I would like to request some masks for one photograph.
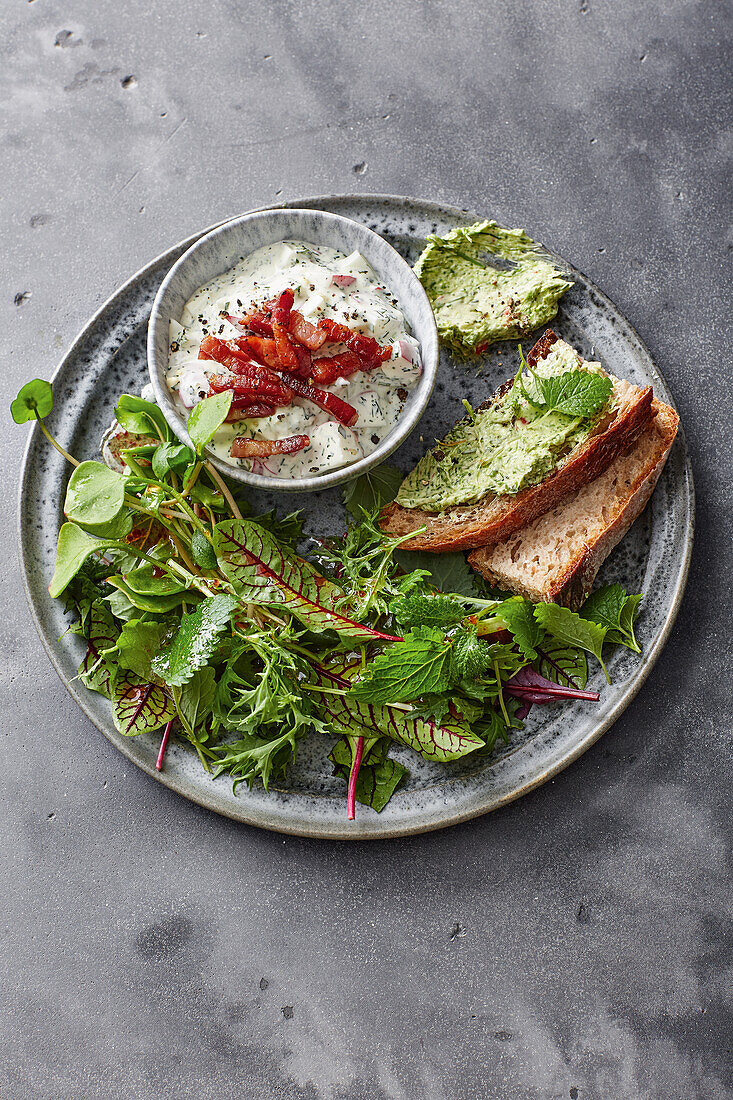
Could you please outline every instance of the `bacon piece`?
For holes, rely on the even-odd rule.
[[[310,438],[306,435],[295,435],[286,438],[273,440],[237,438],[233,441],[230,451],[233,458],[249,458],[266,457],[277,454],[292,454],[310,446]]]
[[[250,419],[268,417],[274,414],[276,410],[274,406],[262,403],[254,403],[234,408],[234,401],[226,418],[226,422],[234,422],[246,419]]]
[[[255,310],[236,322],[243,327],[249,328],[255,334],[266,337],[273,338],[274,335],[272,322],[264,312]]]
[[[293,347],[289,339],[286,327],[277,321],[273,321],[273,330],[275,343],[278,356],[282,368],[286,370],[296,370],[299,365],[298,360]]]
[[[287,329],[289,325],[289,320],[290,314],[294,300],[294,293],[292,289],[287,288],[278,297],[272,311],[272,317],[273,325],[278,324]]]
[[[294,341],[311,351],[318,350],[327,339],[327,334],[306,320],[298,310],[291,310],[288,325],[289,332]]]
[[[257,336],[244,336],[236,339],[236,344],[243,350],[248,351],[249,355],[258,361],[274,369],[278,369],[280,364],[274,339]]]
[[[373,338],[354,332],[346,326],[327,317],[319,322],[319,326],[327,335],[331,341],[343,343],[368,365],[363,369],[369,369],[390,358],[392,350],[389,346],[383,347]]]
[[[330,413],[343,424],[350,427],[356,423],[358,416],[356,409],[335,395],[294,378],[288,378],[288,386],[293,392],[306,399],[311,401],[319,407]]]
[[[293,397],[291,391],[277,379],[273,382],[258,376],[252,375],[232,377],[226,377],[213,375],[208,379],[210,388],[213,393],[219,393],[231,390],[234,394],[233,403],[239,403],[239,399],[249,399],[250,403],[257,403],[265,399],[266,403],[271,403],[277,405],[288,405]]]
[[[310,351],[306,348],[292,342],[291,346],[298,362],[298,369],[294,372],[296,376],[305,380],[309,378],[311,374],[312,364],[312,357]]]
[[[329,385],[339,377],[347,377],[363,367],[363,362],[353,351],[347,351],[341,354],[330,357],[325,357],[313,360],[312,369],[312,378],[323,385]]]
[[[249,349],[241,347],[238,341],[225,341],[213,336],[209,335],[202,340],[199,350],[199,359],[206,359],[213,360],[228,368],[236,373],[240,373],[244,370],[256,367],[264,369],[261,365],[252,361]]]

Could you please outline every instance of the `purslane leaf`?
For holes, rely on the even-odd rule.
[[[105,464],[93,461],[84,461],[73,472],[68,483],[64,506],[64,512],[68,520],[83,526],[93,534],[97,534],[99,527],[107,527],[123,510],[127,477],[118,473]]]
[[[197,454],[201,455],[204,448],[211,440],[214,434],[224,422],[231,406],[234,391],[229,390],[205,399],[196,404],[189,415],[187,429],[189,436],[195,447]]]
[[[155,684],[147,683],[130,670],[118,674],[112,693],[113,717],[114,723],[119,732],[126,736],[134,736],[155,731],[165,725],[176,716],[175,704],[162,686]]]
[[[196,670],[208,663],[218,643],[220,635],[229,623],[232,613],[239,605],[239,601],[231,595],[217,595],[204,599],[196,610],[183,615],[177,632],[169,643],[151,660],[151,666],[156,675],[165,683],[171,686],[180,686],[190,680]]]
[[[217,524],[214,543],[221,568],[246,603],[277,605],[293,614],[301,623],[315,631],[333,630],[341,636],[353,640],[377,640],[396,641],[397,637],[355,622],[340,614],[337,609],[344,595],[339,587],[319,574],[311,564],[279,544],[270,533],[251,521],[230,520]]]
[[[48,415],[53,410],[53,394],[51,384],[44,380],[34,379],[24,385],[10,405],[13,420],[19,425],[30,420],[40,419]]]
[[[117,545],[115,541],[97,539],[73,523],[63,523],[59,533],[57,548],[55,570],[49,588],[50,595],[55,598],[60,595],[92,554]]]

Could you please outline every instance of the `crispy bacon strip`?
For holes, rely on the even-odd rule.
[[[234,402],[226,418],[226,422],[236,422],[245,419],[250,419],[268,417],[274,414],[276,410],[274,406],[262,403],[255,403],[249,404],[239,407],[234,407]]]
[[[291,391],[277,379],[273,381],[253,374],[233,377],[227,377],[216,375],[209,377],[209,387],[213,393],[220,393],[230,390],[234,393],[233,404],[238,403],[240,398],[245,400],[249,399],[250,403],[260,402],[264,398],[266,402],[278,405],[286,405],[290,403],[292,396]]]
[[[295,435],[286,438],[273,440],[237,438],[233,441],[230,451],[233,458],[251,458],[266,457],[277,454],[292,454],[310,446],[310,438],[306,435]]]
[[[277,321],[273,321],[273,329],[275,345],[282,369],[287,370],[297,370],[299,363],[292,344],[289,339],[286,327]]]
[[[278,324],[282,326],[286,329],[289,327],[289,319],[294,299],[294,293],[292,289],[288,288],[281,293],[276,301],[272,311],[272,317],[273,325]]]
[[[308,379],[311,375],[312,365],[312,359],[310,351],[306,348],[294,343],[291,344],[298,363],[298,367],[294,373],[300,378],[304,380]]]
[[[339,355],[314,359],[312,365],[312,375],[313,379],[323,385],[329,385],[339,377],[347,377],[363,367],[363,361],[352,351],[347,351]]]
[[[306,399],[311,401],[319,407],[330,413],[343,424],[350,427],[356,423],[358,416],[357,410],[352,406],[335,395],[308,384],[296,378],[288,378],[288,386],[293,392]]]
[[[298,310],[291,310],[289,320],[288,329],[291,336],[297,343],[311,351],[318,350],[327,339],[327,334],[306,320]]]
[[[381,346],[375,339],[353,331],[346,326],[327,317],[319,322],[319,327],[325,332],[331,341],[343,343],[361,359],[372,367],[390,358],[391,354],[391,348]]]
[[[242,350],[246,350],[252,358],[265,365],[274,369],[280,369],[280,364],[274,339],[257,336],[247,335],[236,339],[235,342]]]
[[[273,324],[265,312],[255,311],[245,315],[241,320],[239,319],[235,322],[243,327],[248,328],[254,333],[265,337],[274,338]]]

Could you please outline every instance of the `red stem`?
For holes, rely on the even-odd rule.
[[[172,725],[172,720],[166,724],[156,764],[156,770],[161,771],[163,759],[167,745]]]
[[[363,737],[359,737],[357,741],[356,749],[350,772],[349,779],[347,801],[347,816],[348,820],[355,820],[356,784],[361,764],[363,749]]]

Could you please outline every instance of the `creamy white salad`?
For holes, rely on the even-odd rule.
[[[296,396],[290,405],[276,409],[273,415],[223,424],[211,443],[212,450],[224,461],[268,475],[286,478],[305,477],[348,465],[371,453],[396,425],[409,394],[421,375],[420,350],[395,297],[381,283],[367,262],[357,251],[348,256],[334,249],[298,241],[285,241],[265,246],[240,260],[234,267],[196,291],[184,307],[180,323],[170,321],[170,352],[166,379],[173,396],[184,412],[211,394],[208,378],[227,372],[218,362],[198,359],[200,341],[210,334],[224,341],[241,337],[243,330],[224,315],[240,316],[290,288],[294,293],[293,308],[314,326],[328,317],[391,348],[391,357],[370,371],[359,371],[319,388],[335,394],[358,411],[356,422],[349,428],[307,399]],[[254,459],[233,458],[229,452],[235,437],[274,440],[307,434],[311,444],[299,452]],[[326,357],[344,350],[343,346],[327,342],[313,356]]]

